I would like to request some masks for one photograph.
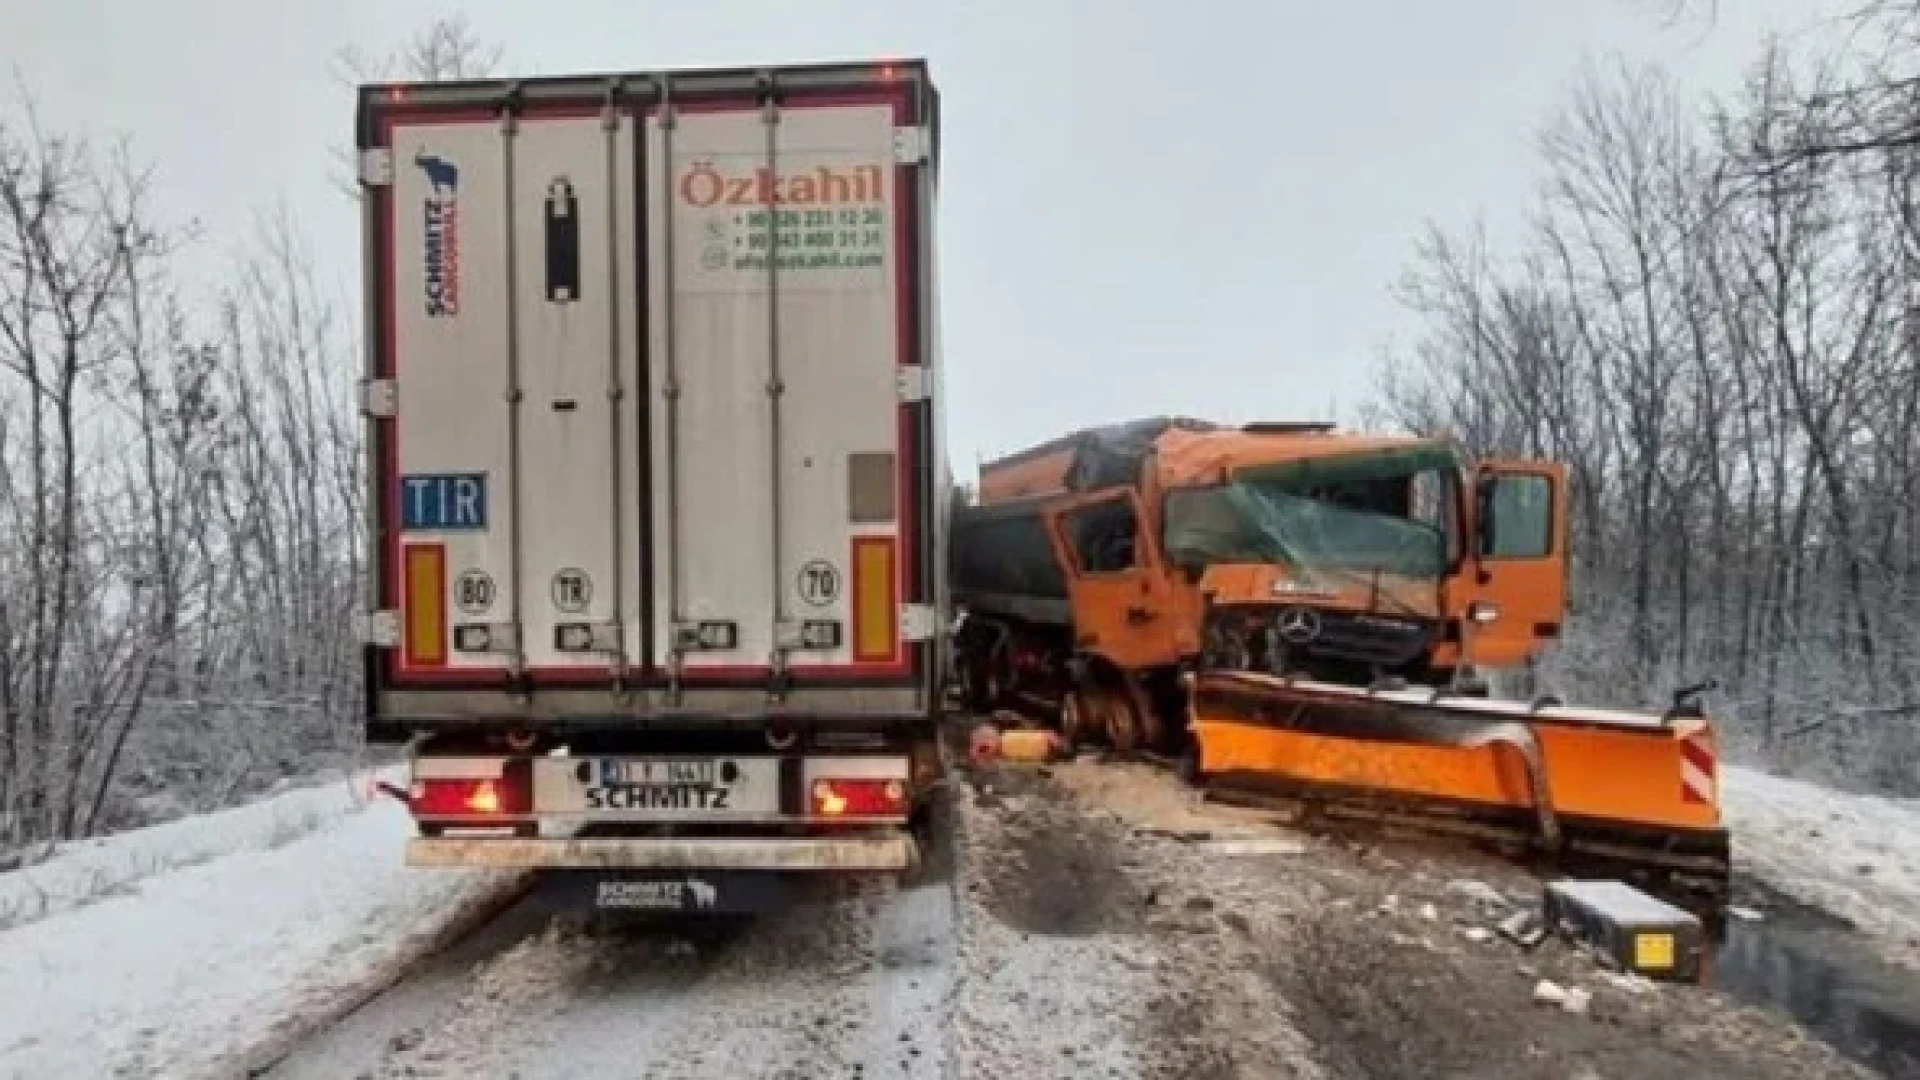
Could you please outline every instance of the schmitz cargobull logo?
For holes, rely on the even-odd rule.
[[[426,314],[433,318],[457,317],[459,310],[459,215],[458,168],[444,158],[421,151],[413,159],[428,181],[428,191],[423,203],[424,298]]]

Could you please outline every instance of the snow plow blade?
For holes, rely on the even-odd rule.
[[[1194,739],[1187,767],[1194,780],[1219,801],[1261,803],[1283,798],[1328,819],[1363,820],[1493,840],[1584,872],[1601,869],[1716,907],[1727,901],[1730,841],[1720,818],[1715,732],[1705,716],[1679,710],[1667,715],[1547,705],[1445,694],[1429,688],[1370,689],[1242,672],[1207,672],[1192,679],[1190,729]]]

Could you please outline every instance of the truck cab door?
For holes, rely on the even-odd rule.
[[[1476,664],[1495,668],[1522,665],[1543,640],[1558,637],[1565,612],[1567,571],[1567,468],[1562,464],[1544,461],[1495,459],[1478,463],[1473,501],[1475,588],[1466,621],[1467,656]]]
[[[1178,653],[1177,613],[1173,611],[1153,536],[1134,491],[1117,489],[1080,498],[1047,513],[1047,526],[1058,557],[1066,568],[1076,649],[1101,654],[1125,669],[1170,662]]]

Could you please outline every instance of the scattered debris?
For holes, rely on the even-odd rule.
[[[1638,974],[1614,972],[1601,972],[1600,976],[1617,989],[1636,995],[1648,993],[1657,989],[1656,983]]]
[[[1001,733],[997,727],[989,723],[981,723],[972,729],[969,736],[969,757],[974,765],[985,765],[999,759]]]
[[[1550,980],[1542,979],[1534,986],[1533,1001],[1537,1004],[1555,1006],[1570,1014],[1583,1015],[1590,1011],[1592,999],[1591,991],[1576,987],[1564,987]]]
[[[1478,926],[1462,928],[1461,934],[1477,944],[1482,944],[1492,940],[1493,932]]]
[[[1309,850],[1303,840],[1276,835],[1274,837],[1248,837],[1209,839],[1203,844],[1209,854],[1224,856],[1304,855]]]
[[[1564,1006],[1568,996],[1567,990],[1550,980],[1542,979],[1537,982],[1533,992],[1533,1001],[1537,1004]]]
[[[1759,909],[1738,905],[1727,905],[1724,912],[1732,917],[1747,922],[1758,922],[1764,920],[1764,915]]]
[[[1200,843],[1212,839],[1212,833],[1207,830],[1177,829],[1162,828],[1150,826],[1144,826],[1134,830],[1137,836],[1169,839],[1184,843]]]
[[[1450,881],[1447,886],[1447,893],[1462,896],[1490,909],[1501,911],[1508,909],[1511,905],[1507,898],[1497,890],[1481,881],[1468,879]]]
[[[1002,731],[999,737],[998,754],[1003,761],[1023,763],[1042,763],[1054,760],[1064,755],[1065,751],[1064,743],[1056,733],[1039,729],[1013,729]]]
[[[1549,934],[1542,922],[1532,911],[1517,911],[1499,924],[1500,933],[1525,948],[1532,949],[1544,941]]]
[[[1419,914],[1422,919],[1430,922],[1438,920],[1439,914],[1436,906],[1431,903],[1426,903],[1421,906]]]

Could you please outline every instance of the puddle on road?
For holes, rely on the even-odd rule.
[[[1895,1078],[1920,1078],[1920,975],[1880,959],[1865,940],[1845,922],[1744,881],[1736,886],[1743,903],[1764,912],[1762,921],[1749,922],[1729,917],[1704,982],[1707,986],[1746,1003],[1783,1012],[1855,1061]]]

